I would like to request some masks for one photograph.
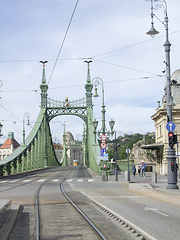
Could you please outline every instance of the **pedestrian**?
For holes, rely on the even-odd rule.
[[[146,165],[144,161],[142,161],[141,163],[142,175],[143,178],[143,174],[145,178]]]
[[[134,177],[135,177],[136,172],[136,168],[134,164],[132,168],[132,169]]]
[[[138,166],[138,171],[139,177],[140,179],[140,174],[141,170],[140,166]]]

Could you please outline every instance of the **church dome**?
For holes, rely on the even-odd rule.
[[[66,134],[66,141],[73,142],[74,140],[74,138],[71,132],[67,131],[69,132],[64,133]]]
[[[179,105],[180,103],[180,69],[176,70],[171,76],[171,91],[173,99],[173,102],[177,105]]]
[[[180,69],[176,70],[171,76],[171,80],[173,81],[174,80],[178,83],[176,84],[180,84]]]

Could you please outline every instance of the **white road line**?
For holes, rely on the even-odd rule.
[[[21,181],[23,182],[31,182],[33,180],[27,179],[25,180]]]
[[[10,183],[13,183],[18,181],[20,180],[14,180],[10,181]]]
[[[66,182],[72,182],[72,179],[67,179]]]
[[[36,182],[44,182],[46,180],[44,179],[40,179]]]
[[[83,179],[78,179],[77,182],[83,182]]]
[[[5,180],[4,181],[0,181],[0,183],[5,183],[9,181]]]
[[[88,182],[93,182],[93,179],[88,179]]]
[[[53,182],[58,182],[60,180],[58,179],[53,179],[52,183]]]
[[[164,216],[168,217],[170,216],[166,214],[161,212],[160,211],[159,209],[149,208],[150,207],[145,207],[145,211],[149,210],[147,211],[153,211]]]
[[[110,212],[114,215],[116,216],[125,222],[138,231],[143,235],[150,239],[151,240],[158,240],[146,232],[142,229],[137,226],[128,220],[123,217],[112,210],[100,203],[95,200],[94,199],[83,192],[81,190],[81,193],[88,197],[90,199],[91,199],[98,204]]]

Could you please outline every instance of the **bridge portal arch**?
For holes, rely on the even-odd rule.
[[[91,81],[90,72],[89,62],[88,61],[87,77],[85,87],[85,97],[81,98],[77,100],[69,100],[67,96],[64,101],[52,99],[53,98],[48,97],[48,85],[46,84],[45,67],[45,63],[43,62],[42,82],[40,86],[41,92],[41,109],[45,109],[45,113],[46,124],[49,125],[50,121],[54,118],[58,116],[68,115],[80,117],[84,121],[85,125],[83,134],[84,156],[84,163],[96,172],[100,174],[100,150],[99,145],[95,141],[93,125],[93,112],[92,93],[93,85]],[[67,165],[67,159],[63,160],[63,165]]]

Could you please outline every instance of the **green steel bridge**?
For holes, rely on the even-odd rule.
[[[10,155],[0,162],[0,176],[15,174],[44,168],[49,167],[61,165],[65,166],[67,165],[66,150],[65,146],[63,149],[63,160],[60,165],[57,159],[55,153],[52,140],[52,137],[49,124],[52,119],[60,115],[72,115],[76,116],[80,118],[84,121],[85,125],[83,136],[83,160],[84,164],[99,174],[100,174],[101,170],[100,163],[101,159],[100,154],[100,148],[96,141],[96,137],[94,133],[93,118],[93,111],[92,94],[93,84],[91,80],[90,73],[89,64],[88,62],[87,78],[85,86],[86,93],[84,98],[73,101],[68,101],[67,97],[64,101],[59,101],[52,99],[48,97],[48,86],[46,82],[45,67],[45,62],[43,62],[42,82],[40,86],[41,92],[41,108],[37,119],[30,133],[23,144],[22,144]]]

